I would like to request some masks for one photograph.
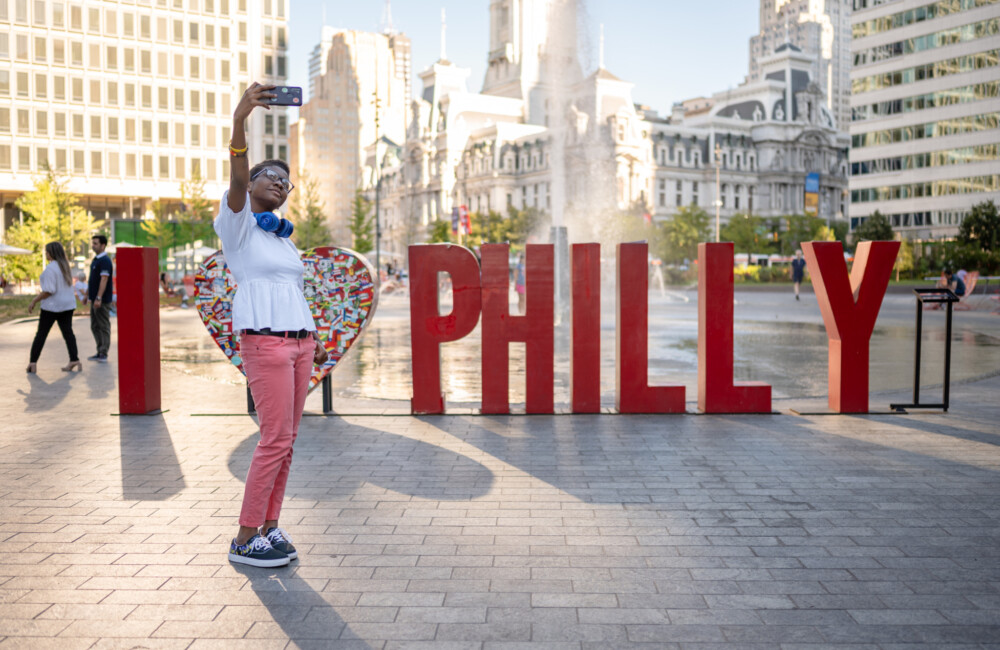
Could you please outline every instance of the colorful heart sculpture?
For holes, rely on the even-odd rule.
[[[377,303],[373,266],[360,254],[344,248],[324,247],[308,250],[301,255],[304,268],[304,295],[311,311],[319,334],[330,357],[322,367],[314,367],[310,383],[310,390],[314,389],[337,365],[350,348],[355,344],[374,316]],[[206,259],[195,276],[194,301],[203,322],[215,342],[235,366],[245,375],[239,348],[239,334],[232,331],[232,300],[236,290],[236,284],[221,250]]]

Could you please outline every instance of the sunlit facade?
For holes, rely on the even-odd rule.
[[[996,0],[898,0],[891,3],[877,0],[854,0],[852,52],[854,65],[852,72],[851,175],[852,228],[877,210],[888,217],[894,228],[912,238],[951,237],[957,233],[958,226],[973,205],[987,199],[1000,201],[1000,41],[1000,3]]]
[[[69,189],[80,197],[82,205],[98,219],[125,220],[144,218],[155,199],[176,207],[181,199],[181,183],[197,173],[206,180],[206,196],[216,202],[228,185],[228,146],[234,103],[251,80],[281,84],[287,76],[288,0],[78,0],[0,0],[0,203],[4,207],[3,229],[22,218],[14,203],[48,164],[69,178]],[[288,120],[285,109],[255,112],[249,124],[251,161],[288,156]]]

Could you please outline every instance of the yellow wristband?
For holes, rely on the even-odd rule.
[[[248,145],[243,147],[242,149],[235,149],[230,142],[229,147],[230,153],[234,155],[246,153],[248,150]]]

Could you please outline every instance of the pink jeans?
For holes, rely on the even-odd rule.
[[[241,337],[241,353],[249,384],[257,411],[261,437],[257,446],[247,475],[244,497],[239,522],[241,526],[260,527],[264,522],[278,519],[284,495],[293,453],[293,444],[296,438],[308,391],[315,347],[314,339],[287,339],[270,336],[253,335]]]

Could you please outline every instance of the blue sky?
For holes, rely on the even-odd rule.
[[[605,65],[612,73],[635,84],[632,99],[667,114],[673,102],[723,90],[740,84],[747,72],[749,38],[758,30],[758,0],[593,0],[585,3],[588,15],[591,66],[597,66],[599,24],[605,25]],[[411,37],[414,72],[419,72],[439,58],[440,8],[447,9],[447,58],[461,66],[472,69],[468,90],[480,91],[488,48],[488,0],[392,0],[393,27]],[[385,0],[290,0],[290,84],[308,87],[307,66],[309,52],[318,43],[324,5],[326,10],[326,24],[350,29],[380,31]],[[414,95],[420,92],[419,79],[414,78]]]

